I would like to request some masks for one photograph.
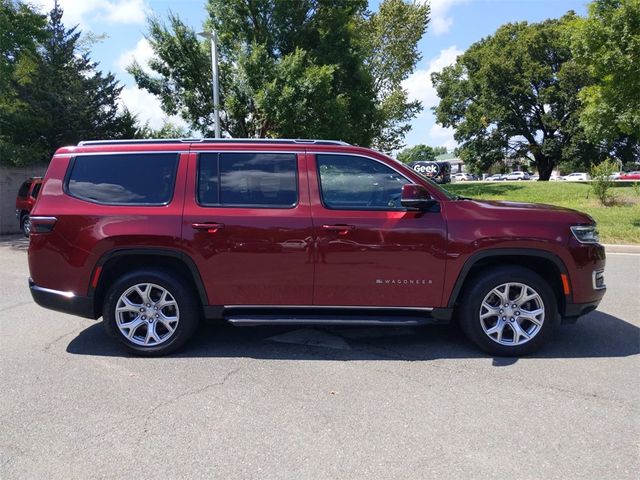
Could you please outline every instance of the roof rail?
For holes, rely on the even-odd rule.
[[[245,143],[268,144],[298,144],[321,145],[351,145],[345,142],[337,140],[294,139],[238,138],[225,138],[221,139],[211,138],[176,138],[174,139],[139,139],[117,140],[91,140],[78,142],[78,146],[105,145],[127,145],[153,143],[165,144],[174,143],[209,143],[232,144]]]

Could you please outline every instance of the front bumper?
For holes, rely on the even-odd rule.
[[[564,314],[562,317],[562,324],[571,324],[576,322],[578,318],[591,312],[595,310],[600,303],[601,299],[585,303],[569,303],[565,305]]]
[[[97,319],[94,310],[93,298],[75,295],[71,292],[65,292],[37,286],[30,277],[29,282],[29,286],[32,297],[37,304],[45,308],[69,314],[91,319]]]

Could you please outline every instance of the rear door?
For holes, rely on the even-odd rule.
[[[196,262],[205,285],[210,305],[311,305],[313,291],[312,232],[305,152],[285,149],[279,151],[257,150],[201,150],[190,154],[189,173],[190,184],[187,188],[182,233],[184,247]]]

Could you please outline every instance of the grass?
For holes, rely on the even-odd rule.
[[[602,206],[596,198],[588,184],[572,182],[503,182],[489,183],[471,182],[467,183],[461,182],[454,184],[447,185],[446,189],[456,194],[479,199],[508,200],[550,204],[575,209],[589,214],[596,220],[602,243],[627,244],[640,244],[640,197],[631,185],[617,186],[612,189],[615,200],[608,206]]]

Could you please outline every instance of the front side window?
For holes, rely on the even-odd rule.
[[[403,185],[411,182],[389,167],[377,161],[368,158],[350,155],[329,155],[317,154],[317,160],[323,204],[330,209],[377,210],[404,210],[401,204],[401,193]]]
[[[297,163],[295,154],[283,153],[203,153],[199,155],[198,170],[198,201],[203,206],[237,206],[271,208],[292,208],[297,202]]]
[[[118,205],[164,205],[170,202],[174,188],[178,159],[178,153],[129,153],[125,154],[106,154],[79,156],[75,157],[66,187],[69,194],[78,198],[98,203]]]

